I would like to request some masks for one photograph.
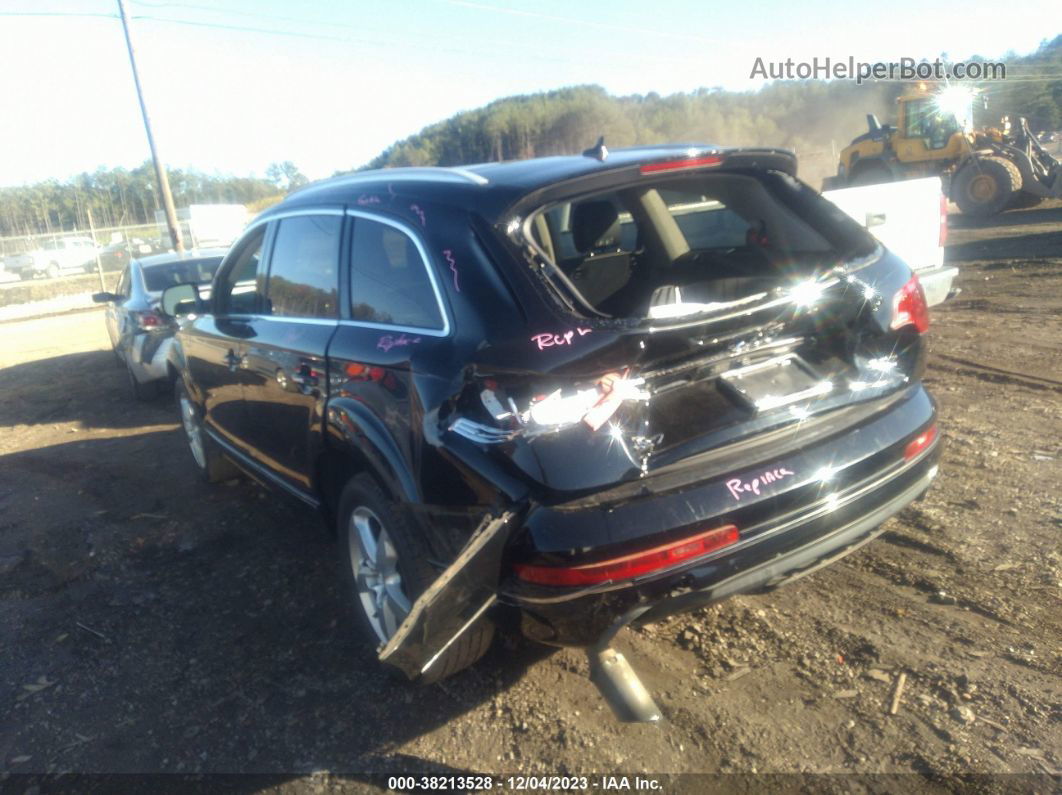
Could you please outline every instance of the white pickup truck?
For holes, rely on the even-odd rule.
[[[901,258],[917,273],[930,306],[941,303],[950,295],[958,269],[944,264],[943,255],[947,231],[947,206],[939,177],[916,179],[826,191],[821,194],[870,231],[887,248]]]
[[[85,237],[68,236],[60,238],[46,240],[38,249],[8,258],[5,262],[7,270],[18,273],[22,279],[44,277],[54,278],[63,275],[91,272],[95,267],[98,249],[92,239]]]

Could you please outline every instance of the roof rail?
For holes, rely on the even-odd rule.
[[[467,169],[458,167],[398,167],[357,172],[312,183],[292,193],[303,194],[315,190],[365,182],[387,182],[425,180],[484,185],[489,184],[489,180],[481,175]]]

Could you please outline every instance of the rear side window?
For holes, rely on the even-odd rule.
[[[351,268],[352,318],[359,321],[429,330],[443,330],[444,321],[429,274],[428,267],[412,238],[401,230],[384,223],[359,217],[355,219],[351,254]]]
[[[270,261],[265,313],[278,316],[323,318],[328,319],[337,317],[339,279],[338,275],[339,253],[342,228],[342,217],[337,215],[308,215],[284,218],[279,223]]]
[[[193,283],[201,285],[211,282],[217,269],[221,263],[222,257],[185,260],[156,265],[147,266],[143,268],[145,286],[148,292],[158,293],[173,285],[188,283]]]

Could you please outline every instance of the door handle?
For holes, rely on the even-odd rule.
[[[224,358],[225,363],[230,371],[234,372],[243,364],[243,357],[237,355],[231,348]]]
[[[298,369],[291,377],[291,381],[297,386],[298,391],[305,395],[314,395],[318,394],[319,379],[314,370],[307,365],[302,365]]]

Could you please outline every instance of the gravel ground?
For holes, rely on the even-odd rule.
[[[333,547],[325,530],[295,506],[245,481],[210,488],[195,481],[170,403],[134,404],[110,353],[99,312],[0,324],[0,771],[0,785],[22,786],[19,774],[59,772],[267,773],[267,786],[325,786],[332,773],[561,774],[685,772],[919,774],[921,778],[876,778],[877,788],[949,787],[971,774],[1032,774],[1034,779],[990,779],[1048,792],[1062,769],[1062,497],[1062,202],[980,224],[953,217],[948,258],[961,266],[962,295],[935,311],[928,385],[940,403],[945,449],[939,480],[927,497],[891,521],[883,537],[838,563],[769,595],[739,598],[620,637],[620,644],[666,713],[663,726],[617,724],[589,682],[584,657],[502,636],[482,663],[437,687],[413,688],[380,671],[346,631],[334,583]],[[888,714],[900,676],[906,680],[896,714]]]

